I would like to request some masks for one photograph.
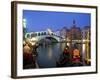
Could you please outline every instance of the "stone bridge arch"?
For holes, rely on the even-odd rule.
[[[51,32],[53,31],[47,30],[48,31],[35,32],[26,33],[25,38],[30,38],[30,39],[34,37],[35,39],[36,37],[39,42],[41,39],[45,39],[46,37],[50,37],[56,40],[58,41],[56,42],[60,42],[61,41],[61,37],[60,37],[56,35],[54,34],[56,33]]]

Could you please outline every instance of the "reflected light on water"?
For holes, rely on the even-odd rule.
[[[51,59],[52,57],[52,51],[51,47],[48,47],[48,58]]]
[[[64,44],[60,44],[61,50],[62,52],[64,50],[66,43],[62,43]]]
[[[84,59],[85,57],[85,52],[86,48],[84,43],[82,46],[82,55]]]

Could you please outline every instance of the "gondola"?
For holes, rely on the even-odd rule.
[[[62,55],[64,54],[60,55],[60,57],[58,61],[56,61],[56,66],[59,67],[72,67],[79,66],[83,66],[83,62],[79,60],[78,62],[73,60],[73,58],[67,59]]]
[[[56,66],[59,67],[67,67],[71,66],[71,63],[69,58],[66,58],[63,54],[61,55],[60,56],[60,57],[58,61],[56,61]]]

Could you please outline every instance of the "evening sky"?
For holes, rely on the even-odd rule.
[[[85,26],[90,26],[91,24],[91,15],[88,13],[80,13],[76,12],[78,13],[70,12],[59,12],[45,11],[39,11],[27,10],[23,10],[23,19],[26,19],[26,23],[27,31],[29,32],[34,31],[32,32],[37,31],[44,31],[48,29],[49,28],[54,31],[62,29],[63,27],[67,27],[69,29],[71,28],[73,24],[73,20],[75,20],[76,24],[76,26],[81,28],[81,29]]]

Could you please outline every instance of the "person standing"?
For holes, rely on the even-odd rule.
[[[82,66],[81,58],[80,57],[80,53],[79,49],[75,48],[72,53],[72,66]]]
[[[70,66],[70,61],[71,63],[70,58],[70,54],[69,47],[67,45],[64,50],[62,55],[60,56],[59,65],[63,67],[67,67]]]
[[[35,68],[35,60],[33,58],[32,50],[28,43],[26,43],[23,47],[23,69]]]

